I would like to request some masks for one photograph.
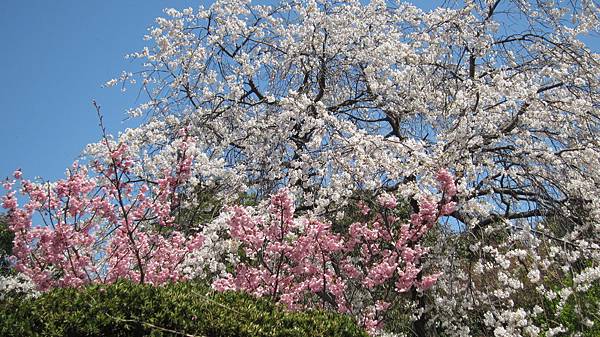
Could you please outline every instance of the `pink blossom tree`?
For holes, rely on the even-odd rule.
[[[158,179],[152,181],[136,176],[131,169],[139,163],[139,159],[129,154],[127,143],[113,143],[105,136],[106,156],[95,160],[86,166],[75,163],[67,171],[66,178],[50,183],[36,183],[23,178],[21,171],[14,171],[14,179],[7,180],[4,184],[7,194],[2,197],[2,206],[7,209],[10,229],[15,233],[13,254],[16,269],[30,277],[40,290],[54,287],[77,286],[93,282],[112,282],[120,278],[130,279],[136,282],[157,284],[184,278],[179,267],[187,253],[202,245],[203,237],[200,233],[186,235],[180,231],[172,212],[178,207],[178,190],[191,176],[190,168],[194,159],[192,151],[194,140],[183,130],[174,142],[176,152],[172,168],[164,170]],[[25,201],[19,206],[19,200]]]
[[[392,213],[398,203],[393,195],[383,194],[377,199],[380,212],[373,212],[362,202],[361,207],[365,221],[355,222],[342,232],[335,232],[329,222],[310,217],[295,217],[294,199],[287,190],[282,190],[271,197],[267,212],[236,206],[231,209],[232,214],[229,220],[230,236],[239,242],[241,258],[234,271],[216,280],[212,285],[218,290],[244,290],[256,295],[269,297],[284,304],[293,309],[323,307],[354,314],[373,333],[380,328],[386,311],[397,298],[411,290],[424,291],[433,285],[440,274],[422,271],[421,260],[428,251],[420,242],[441,216],[453,213],[456,205],[452,198],[457,194],[453,178],[446,170],[440,170],[437,176],[442,194],[441,198],[436,199],[432,196],[423,196],[419,203],[419,211],[411,215],[410,221],[404,223]]]

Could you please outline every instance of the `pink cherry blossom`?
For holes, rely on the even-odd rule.
[[[54,287],[79,286],[90,283],[111,282],[124,278],[139,282],[156,284],[185,279],[180,267],[186,255],[199,248],[204,239],[201,233],[184,235],[173,222],[172,210],[168,201],[177,199],[177,188],[190,178],[189,170],[193,157],[185,151],[193,142],[193,138],[185,136],[180,140],[181,144],[175,171],[165,171],[163,179],[168,182],[151,190],[144,179],[132,179],[132,168],[139,163],[139,159],[128,154],[128,145],[121,143],[112,149],[106,140],[108,160],[104,161],[97,160],[91,163],[97,176],[91,175],[89,168],[76,162],[67,172],[66,178],[52,183],[36,183],[23,179],[20,169],[13,174],[18,183],[25,203],[19,207],[13,183],[8,186],[9,192],[2,197],[2,206],[7,210],[10,228],[15,234],[13,253],[16,260],[15,268],[30,277],[41,291]],[[153,223],[171,225],[175,230],[163,231]],[[42,219],[42,223],[33,224],[33,218]]]
[[[372,297],[379,292],[365,292],[359,306],[347,294],[357,291],[374,290],[378,287],[391,287],[397,295],[413,290],[424,291],[432,287],[440,273],[424,274],[420,261],[429,251],[418,243],[439,218],[455,207],[455,203],[446,198],[436,201],[433,196],[425,196],[420,200],[418,213],[412,214],[410,223],[400,224],[399,219],[386,213],[398,206],[396,198],[388,194],[381,195],[378,199],[381,213],[362,212],[365,215],[372,214],[367,222],[357,222],[350,225],[347,231],[339,233],[334,232],[330,223],[311,217],[296,217],[294,207],[294,200],[288,190],[282,189],[271,197],[269,205],[257,213],[250,209],[238,206],[230,209],[229,234],[241,244],[241,249],[245,251],[245,258],[238,264],[233,272],[224,274],[214,281],[213,288],[219,291],[230,290],[243,290],[258,296],[267,296],[293,309],[317,307],[327,307],[343,312],[353,312],[370,332],[374,332],[381,327],[381,315],[390,307],[393,294],[382,297]],[[455,190],[453,177],[448,173],[438,175],[441,190],[447,196]],[[362,290],[356,290],[358,284]]]

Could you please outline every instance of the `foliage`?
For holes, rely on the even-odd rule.
[[[12,270],[8,257],[12,255],[12,250],[14,235],[14,233],[9,229],[8,220],[4,215],[0,215],[0,276],[8,275]]]
[[[538,318],[540,326],[552,326],[552,322],[547,322],[555,317],[565,328],[563,332],[564,335],[574,335],[579,334],[585,337],[592,337],[600,335],[600,284],[594,284],[577,296],[574,296],[563,302],[559,297],[552,300],[546,300],[542,309],[546,315],[542,315]],[[572,280],[566,279],[561,282],[573,282]],[[560,290],[560,287],[556,286],[553,289]]]
[[[95,285],[79,289],[71,288],[54,289],[35,299],[17,298],[2,302],[0,309],[0,335],[45,336],[174,336],[183,334],[201,336],[343,336],[366,336],[365,332],[358,328],[350,317],[321,311],[287,312],[265,300],[256,299],[246,294],[230,292],[213,294],[206,287],[196,284],[183,282],[156,287],[125,282],[118,282],[111,285]]]

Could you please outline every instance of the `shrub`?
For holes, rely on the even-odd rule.
[[[288,312],[264,299],[257,299],[247,294],[233,292],[213,293],[207,287],[192,283],[174,283],[159,287],[122,282],[109,285],[94,285],[79,289],[71,288],[61,288],[50,291],[35,299],[20,297],[0,302],[0,336],[177,336],[310,336],[368,336],[350,317],[330,312],[316,311]]]
[[[8,229],[8,220],[5,216],[0,214],[0,276],[10,274],[11,272],[11,266],[8,259],[8,256],[12,255],[12,246],[14,237],[14,233]]]

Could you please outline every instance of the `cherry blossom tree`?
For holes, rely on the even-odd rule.
[[[469,3],[457,8],[439,8],[427,13],[409,4],[312,1],[287,2],[274,6],[252,6],[246,1],[218,1],[208,9],[167,10],[168,19],[160,18],[147,37],[156,44],[130,56],[144,61],[142,70],[135,74],[123,73],[122,82],[136,81],[149,96],[148,102],[131,110],[131,115],[152,114],[152,122],[123,136],[144,143],[159,143],[174,124],[187,123],[199,138],[198,146],[223,167],[230,167],[239,174],[236,178],[266,196],[283,184],[302,194],[304,206],[322,212],[350,195],[352,189],[397,188],[402,184],[407,196],[417,176],[433,176],[439,167],[449,167],[459,173],[465,198],[474,205],[455,215],[462,223],[481,222],[481,228],[507,212],[510,219],[561,214],[559,205],[568,206],[572,213],[595,208],[581,198],[581,189],[594,187],[589,173],[596,156],[594,148],[596,58],[577,37],[596,28],[595,5],[586,1],[557,9],[550,3],[501,2]],[[481,209],[477,203],[483,196],[493,209]],[[525,20],[509,27],[508,17],[513,15]],[[566,167],[574,167],[573,172],[561,172]]]
[[[419,336],[548,336],[586,332],[600,324],[599,313],[586,309],[584,299],[600,278],[600,207],[598,84],[599,56],[582,41],[589,34],[597,33],[600,13],[595,1],[487,0],[448,1],[429,12],[408,3],[316,0],[285,1],[268,6],[252,4],[245,0],[218,0],[208,8],[168,9],[148,32],[148,47],[130,55],[140,67],[106,83],[138,90],[147,100],[129,111],[131,116],[146,118],[140,127],[127,130],[114,142],[104,140],[85,149],[91,163],[99,159],[98,178],[90,179],[83,168],[74,168],[65,180],[45,187],[22,180],[21,187],[34,203],[19,209],[12,191],[4,200],[17,236],[36,209],[52,219],[51,226],[78,224],[73,239],[76,269],[64,258],[41,262],[43,266],[58,266],[62,271],[50,279],[37,264],[19,267],[43,278],[73,283],[86,282],[85,270],[108,279],[106,269],[94,269],[98,255],[90,252],[86,219],[97,219],[87,211],[97,209],[105,229],[115,228],[118,246],[102,245],[114,257],[123,249],[124,258],[106,264],[119,276],[151,282],[180,276],[209,278],[219,287],[243,289],[297,306],[322,303],[352,311],[353,304],[341,301],[350,285],[376,286],[411,272],[403,249],[387,256],[387,270],[381,259],[369,267],[347,280],[333,267],[358,235],[364,244],[381,239],[378,227],[386,217],[363,219],[358,226],[344,223],[344,212],[366,196],[391,196],[410,206],[410,224],[428,222],[419,244],[427,254],[417,268],[437,275],[435,284],[401,287],[412,312],[410,333]],[[201,196],[210,195],[221,205],[235,203],[241,193],[252,197],[259,210],[237,207],[200,222],[195,214],[206,207]],[[45,249],[43,237],[70,236],[71,232],[27,230],[14,255]],[[282,239],[286,234],[305,244],[327,243],[330,255],[307,261],[297,247]],[[308,297],[294,298],[288,291],[299,284],[286,282],[284,274],[305,266],[307,271],[298,275]],[[159,249],[179,251],[171,262],[146,260],[152,267],[136,261],[136,255],[155,256]],[[286,257],[280,286],[272,290],[272,265]],[[160,228],[133,237],[128,207],[138,210],[131,223]],[[574,308],[578,323],[568,327],[559,319],[566,308]],[[201,235],[205,243],[188,250],[190,235]],[[315,274],[341,288],[316,287]],[[377,206],[391,211],[394,198],[382,197]],[[98,203],[116,199],[118,207],[104,212]],[[427,201],[442,180],[442,195],[438,201]],[[157,266],[171,272],[157,276],[145,276]],[[394,243],[405,236],[400,225],[392,235]],[[273,208],[284,211],[285,217],[273,220]],[[96,187],[107,198],[94,202]],[[67,201],[73,213],[58,214]],[[181,129],[192,142],[181,142]],[[427,272],[413,279],[425,283]],[[432,214],[432,204],[442,207]]]

